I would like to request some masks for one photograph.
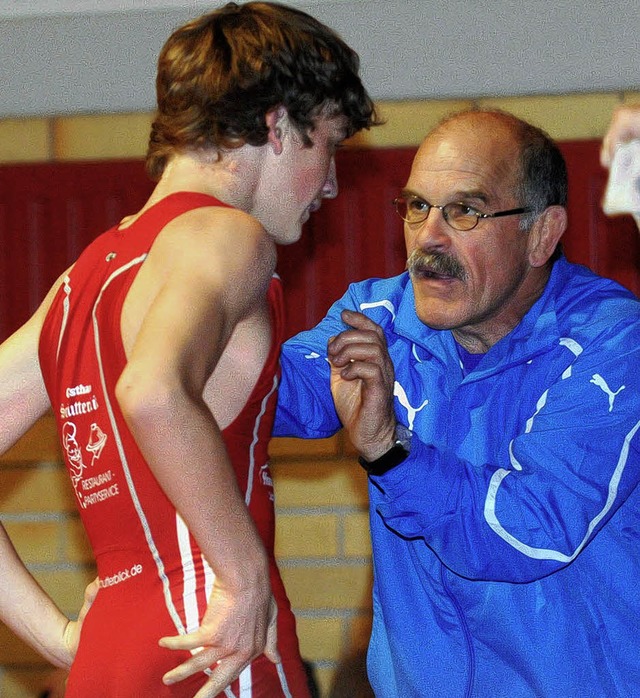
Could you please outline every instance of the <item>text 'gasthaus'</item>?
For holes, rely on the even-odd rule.
[[[67,398],[80,396],[89,394],[92,389],[91,385],[85,385],[81,384],[76,386],[66,389],[65,393]]]

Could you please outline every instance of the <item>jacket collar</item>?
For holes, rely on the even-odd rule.
[[[471,375],[479,377],[488,373],[503,369],[509,365],[528,361],[537,355],[548,351],[551,346],[556,346],[560,339],[556,311],[556,300],[558,295],[571,281],[571,266],[563,256],[555,262],[543,293],[525,315],[517,326],[491,348]],[[423,360],[428,354],[434,356],[445,364],[454,364],[459,367],[460,363],[454,339],[451,330],[434,330],[423,324],[416,315],[413,287],[409,275],[405,272],[400,279],[404,286],[394,325],[394,332],[414,344],[414,352],[418,360]]]

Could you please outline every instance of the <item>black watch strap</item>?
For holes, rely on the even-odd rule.
[[[358,461],[368,474],[376,476],[384,474],[404,461],[410,453],[411,433],[407,428],[402,425],[398,424],[396,428],[395,437],[395,441],[392,447],[381,456],[373,461],[367,461],[363,457],[359,457]]]

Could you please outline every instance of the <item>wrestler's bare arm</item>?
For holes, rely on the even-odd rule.
[[[4,453],[49,409],[50,404],[40,369],[38,354],[38,345],[43,319],[61,280],[59,279],[36,312],[24,325],[0,345],[0,453]]]
[[[69,668],[77,647],[81,624],[97,590],[95,582],[87,588],[85,602],[77,622],[69,622],[28,571],[18,556],[4,528],[0,525],[0,617],[20,637],[31,645],[55,666]],[[0,452],[4,453],[47,411],[50,405],[40,370],[38,355],[38,343],[43,319],[62,277],[54,285],[36,313],[17,331],[0,346]]]
[[[220,663],[210,680],[197,696],[213,696],[224,689],[255,656],[265,651],[269,626],[273,626],[266,650],[275,658],[274,620],[266,554],[238,488],[217,422],[203,398],[203,392],[224,351],[235,327],[264,303],[264,297],[275,262],[275,248],[255,219],[234,210],[208,220],[211,209],[200,209],[175,220],[157,239],[146,263],[147,282],[140,271],[140,284],[130,292],[144,298],[147,287],[162,279],[128,352],[128,362],[117,387],[117,398],[136,441],[159,482],[187,524],[215,572],[216,582],[207,613],[197,634],[166,641],[166,646],[191,649],[205,647],[190,660],[189,666],[173,671],[169,680],[177,680],[192,672]],[[127,311],[126,303],[123,316],[137,307],[133,298]]]

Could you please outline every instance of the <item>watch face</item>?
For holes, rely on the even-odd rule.
[[[399,423],[396,426],[395,434],[396,438],[396,444],[402,445],[409,453],[410,449],[413,432],[403,425]]]

